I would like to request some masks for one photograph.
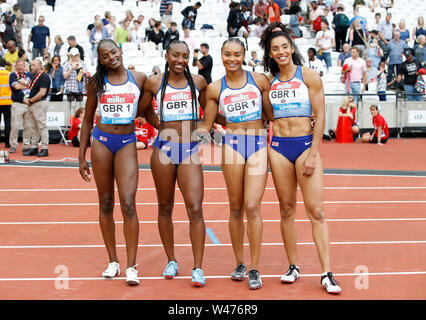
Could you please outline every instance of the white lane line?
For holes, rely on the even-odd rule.
[[[426,189],[426,186],[373,186],[375,187],[367,186],[352,186],[350,187],[324,187],[325,190],[421,190]],[[39,189],[35,188],[33,189],[0,189],[0,192],[65,192],[94,191],[98,190],[95,188],[49,188]],[[213,190],[211,191],[220,190],[227,190],[227,187],[205,187],[204,190]],[[150,188],[138,188],[137,191],[155,191],[154,187]],[[266,187],[265,190],[275,190],[275,187]],[[180,191],[179,187],[174,189],[177,191]],[[300,190],[299,186],[297,190]],[[117,188],[113,189],[117,191]]]
[[[100,245],[38,245],[16,246],[0,246],[0,249],[35,249],[70,248],[104,248],[104,245],[98,244]],[[380,244],[426,244],[426,241],[365,241],[351,242],[330,242],[331,245],[357,245]],[[205,247],[226,247],[233,246],[229,243],[213,244],[207,244],[206,242]],[[163,247],[162,244],[141,244],[137,247]],[[281,242],[276,243],[262,243],[262,246],[281,246],[285,245]],[[315,242],[300,242],[296,245],[315,245]],[[175,244],[175,247],[192,247],[192,244]],[[123,244],[119,244],[115,246],[123,248],[126,246]],[[249,246],[249,243],[244,243],[244,246]]]
[[[83,281],[102,280],[106,281],[115,280],[125,280],[125,277],[117,277],[110,279],[106,279],[102,277],[88,277],[60,278],[55,277],[53,278],[0,278],[0,281],[59,281],[57,280],[64,281]],[[402,272],[388,272],[354,273],[334,273],[333,275],[336,277],[367,276],[385,276],[408,275],[425,275],[426,271],[404,271]],[[208,279],[229,279],[229,275],[215,276],[210,276],[206,275],[205,278]],[[138,279],[143,280],[166,280],[162,277],[138,277]],[[261,274],[262,278],[281,278],[283,275],[271,275]],[[320,274],[300,274],[300,277],[320,277]],[[191,279],[191,276],[177,276],[173,279]]]
[[[14,221],[12,222],[0,222],[0,225],[58,225],[91,224],[98,224],[98,221],[28,221],[18,222]],[[408,221],[426,221],[426,218],[372,218],[364,219],[325,219],[329,222],[375,222]],[[205,223],[228,223],[230,220],[204,220]],[[139,224],[156,224],[159,222],[155,220],[147,221],[141,221],[140,219]],[[274,223],[282,221],[278,219],[266,219],[262,221],[265,223]],[[295,222],[310,222],[310,219],[296,219]],[[177,220],[172,223],[189,223],[189,220]],[[123,224],[123,221],[114,221],[118,224]],[[248,222],[245,219],[244,222]]]
[[[426,203],[426,200],[367,200],[363,201],[361,200],[357,201],[355,200],[353,201],[324,201],[323,204],[396,204],[419,203]],[[98,206],[98,203],[1,203],[0,207],[20,207],[43,206]],[[203,202],[203,205],[228,205],[230,202],[224,201],[222,202]],[[136,203],[136,205],[143,206],[155,206],[159,204],[156,202],[147,202],[145,203]],[[280,203],[277,201],[265,201],[260,204],[267,205],[275,205]],[[174,205],[185,205],[185,202],[175,202]],[[303,204],[303,201],[297,201],[297,204]],[[116,207],[120,205],[119,203],[115,203]]]

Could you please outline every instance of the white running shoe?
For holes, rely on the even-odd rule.
[[[113,278],[120,275],[120,266],[118,262],[110,262],[106,270],[102,273],[102,276],[105,278]]]
[[[330,272],[326,272],[328,273],[323,273],[321,276],[321,284],[325,289],[326,287],[327,292],[331,294],[339,294],[341,293],[341,289],[338,282],[334,279],[333,274]]]
[[[135,266],[127,268],[126,271],[126,282],[130,285],[135,286],[139,285],[138,272],[136,268],[137,265],[135,265]]]
[[[290,265],[288,270],[286,274],[281,277],[281,282],[284,283],[290,284],[296,281],[299,277],[299,269],[296,265],[292,264],[293,265]]]

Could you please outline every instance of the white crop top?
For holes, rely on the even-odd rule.
[[[262,119],[262,97],[261,92],[257,86],[250,72],[246,71],[246,75],[247,79],[246,83],[242,88],[236,89],[229,88],[224,77],[222,78],[219,99],[219,107],[225,117],[227,122],[232,123],[237,123],[242,122]]]
[[[140,89],[131,72],[127,70],[128,79],[124,84],[114,85],[108,82],[107,75],[104,79],[105,85],[105,90],[98,98],[98,106],[102,124],[130,124],[136,117],[140,93]]]
[[[189,84],[183,88],[175,88],[167,84],[164,94],[162,112],[161,109],[161,90],[163,85],[163,81],[156,95],[157,106],[157,110],[160,120],[165,122],[172,121],[194,120],[199,121],[199,105],[198,101],[199,93],[198,89],[195,85],[196,99],[196,103],[193,109],[192,103],[192,97],[191,90]],[[192,113],[194,108],[195,115]]]

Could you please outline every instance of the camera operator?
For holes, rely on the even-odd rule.
[[[193,66],[197,66],[199,71],[198,70],[198,74],[202,75],[205,79],[208,85],[212,82],[211,74],[213,65],[213,60],[211,56],[209,54],[209,46],[207,43],[203,43],[200,45],[200,49],[194,49],[193,60]],[[203,56],[199,59],[198,58],[199,54],[199,50]]]

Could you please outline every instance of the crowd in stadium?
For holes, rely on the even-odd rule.
[[[416,26],[410,31],[405,20],[395,21],[390,10],[398,0],[354,0],[351,7],[345,6],[338,0],[301,1],[293,0],[242,0],[238,2],[229,1],[229,14],[226,20],[226,36],[247,39],[260,36],[269,24],[285,18],[292,30],[294,38],[306,38],[308,32],[315,41],[309,48],[304,66],[316,69],[321,76],[328,73],[333,64],[331,52],[340,52],[336,65],[341,68],[340,82],[344,83],[346,92],[354,97],[355,102],[364,91],[377,93],[380,101],[385,101],[387,90],[404,91],[407,95],[407,100],[421,101],[424,90],[425,39],[426,33],[423,16],[411,16],[406,19],[416,19]],[[82,101],[86,92],[87,81],[91,74],[88,67],[97,65],[97,45],[102,39],[109,38],[114,40],[121,46],[127,42],[135,43],[140,47],[143,43],[152,42],[155,50],[164,51],[170,42],[176,39],[184,40],[193,52],[194,61],[192,65],[211,83],[213,62],[209,52],[209,44],[200,42],[190,34],[196,27],[197,12],[204,3],[193,1],[181,11],[181,21],[172,21],[173,0],[156,0],[159,5],[160,20],[141,14],[135,15],[129,8],[124,16],[117,16],[111,11],[100,12],[87,27],[87,36],[92,47],[91,52],[85,52],[72,33],[65,40],[45,23],[45,18],[37,12],[37,2],[33,0],[0,0],[1,24],[0,68],[9,71],[7,82],[4,76],[1,84],[9,84],[12,91],[21,91],[35,76],[30,69],[30,63],[34,60],[40,60],[43,71],[49,75],[51,82],[46,99],[52,101],[63,101],[64,97],[70,101]],[[13,112],[14,106],[23,104],[23,97],[12,94],[10,99],[2,100],[0,110],[4,118],[6,147],[12,147],[11,152],[16,152],[16,142],[9,144],[9,132],[16,136],[15,117],[25,117],[21,112]],[[262,71],[260,52],[252,51],[246,58],[246,64],[257,71]],[[22,88],[11,82],[13,73],[24,82]],[[375,11],[375,24],[368,23],[365,15]],[[27,41],[23,41],[22,28],[31,28]],[[208,21],[203,21],[203,28],[213,28]],[[387,13],[382,15],[377,8],[385,8]],[[55,6],[55,1],[46,1],[47,5]],[[136,6],[143,1],[136,0]],[[128,65],[129,70],[135,66]],[[124,7],[127,2],[121,1]]]

